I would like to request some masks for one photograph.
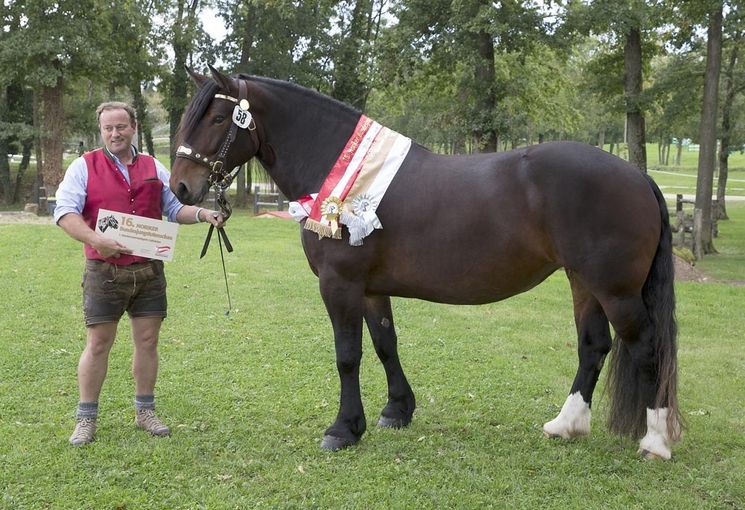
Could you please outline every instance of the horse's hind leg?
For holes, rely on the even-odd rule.
[[[397,349],[397,337],[393,322],[390,298],[386,296],[367,296],[364,302],[364,317],[370,333],[375,350],[385,370],[388,387],[388,401],[381,413],[378,425],[382,427],[400,428],[408,425],[411,421],[415,406],[415,398],[401,366]]]
[[[557,417],[544,425],[544,434],[548,437],[561,437],[566,439],[590,434],[592,396],[607,353],[610,351],[612,342],[610,334],[608,320],[598,300],[588,292],[576,276],[567,271],[572,290],[575,320],[578,336],[578,346],[579,366],[568,397]]]
[[[660,386],[660,354],[655,342],[655,328],[641,297],[631,297],[624,299],[613,299],[606,304],[606,312],[619,337],[614,347],[610,378],[611,406],[609,424],[611,431],[641,439],[639,452],[646,457],[667,459],[671,458],[671,446],[680,434],[679,424],[668,425],[669,395],[658,402],[658,390]]]

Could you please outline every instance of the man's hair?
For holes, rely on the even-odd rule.
[[[100,116],[103,111],[110,110],[121,109],[125,110],[128,114],[130,119],[130,124],[135,126],[136,122],[136,112],[131,106],[126,103],[114,101],[110,102],[106,102],[102,103],[96,108],[97,119],[100,126]]]

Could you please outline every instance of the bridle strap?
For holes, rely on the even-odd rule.
[[[189,145],[181,145],[176,152],[176,157],[190,160],[209,169],[208,184],[215,188],[215,200],[225,221],[232,215],[232,209],[225,196],[226,191],[240,170],[239,166],[230,171],[225,171],[225,160],[230,148],[237,136],[238,124],[232,120],[227,134],[220,147],[214,160],[195,152]],[[238,98],[223,94],[215,94],[213,99],[225,100],[238,104],[243,111],[248,111],[250,105],[248,101],[247,87],[244,80],[238,79]],[[223,252],[223,242],[228,252],[232,252],[233,248],[223,227],[217,229],[218,233],[218,240],[228,300],[228,308],[226,315],[230,313],[231,303]],[[247,127],[258,152],[259,142],[255,120],[252,119]],[[215,226],[211,224],[199,258],[204,257],[209,246]]]
[[[231,122],[229,129],[216,155],[212,158],[196,152],[189,145],[181,145],[176,152],[176,157],[190,160],[210,170],[208,181],[209,186],[219,186],[227,188],[237,173],[236,171],[225,171],[225,160],[231,147],[237,136],[238,126],[235,122]],[[226,100],[237,104],[247,111],[250,105],[247,98],[247,87],[244,80],[238,80],[238,98],[219,93],[214,95],[214,99]],[[256,133],[256,124],[253,118],[247,128],[252,139],[258,149],[259,139]]]

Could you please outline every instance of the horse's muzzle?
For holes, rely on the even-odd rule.
[[[189,185],[185,181],[182,180],[170,183],[171,189],[182,204],[189,205],[193,205],[202,202],[207,193],[209,188],[206,182],[200,189],[196,190],[191,189]]]

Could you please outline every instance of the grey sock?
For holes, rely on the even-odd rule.
[[[140,411],[150,409],[154,409],[155,407],[154,395],[136,395],[134,402],[136,411]]]
[[[86,418],[91,419],[96,419],[98,410],[98,402],[84,402],[80,401],[78,405],[76,415],[77,419],[82,419]]]

